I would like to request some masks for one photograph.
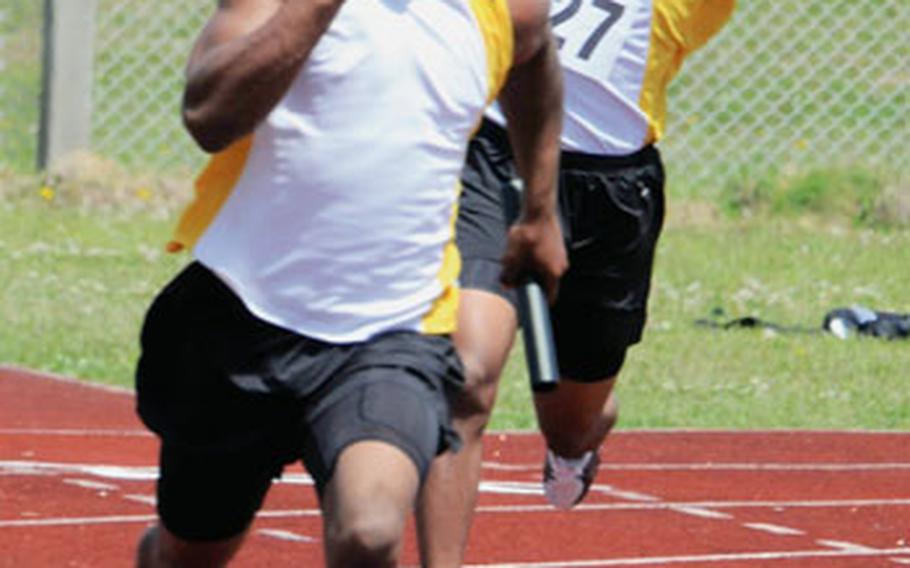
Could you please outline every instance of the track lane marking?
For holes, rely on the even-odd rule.
[[[574,508],[572,512],[632,511],[660,511],[675,512],[674,508],[695,506],[717,508],[766,508],[780,506],[780,503],[681,503],[623,503],[595,505],[580,504]],[[156,518],[141,516],[115,516],[108,516],[71,518],[66,517],[41,519],[0,519],[0,528],[13,528],[27,526],[48,526],[74,524],[81,522],[92,524],[116,522],[132,522]],[[517,513],[552,513],[556,511],[550,504],[533,505],[487,505],[476,508],[478,513],[512,514]],[[901,500],[897,502],[884,500],[862,502],[826,502],[819,505],[808,502],[792,502],[786,505],[804,508],[822,507],[826,508],[849,507],[864,505],[877,507],[888,506],[910,506],[910,500]],[[306,509],[266,510],[259,513],[256,517],[269,518],[284,518],[317,516],[321,514],[318,508]],[[910,551],[909,547],[900,549]]]
[[[119,486],[107,483],[104,483],[91,480],[77,479],[63,479],[63,483],[83,488],[96,490],[104,492],[105,491],[115,491],[119,489]]]
[[[279,529],[260,529],[256,531],[256,533],[263,536],[291,542],[306,543],[313,543],[318,542],[318,539],[308,536],[295,533],[291,531]]]
[[[57,429],[39,428],[0,428],[0,436],[60,436],[93,437],[97,436],[106,437],[136,437],[151,438],[156,437],[150,432],[145,430],[133,429],[81,429],[61,428]]]
[[[154,495],[129,494],[123,496],[123,499],[147,505],[154,506],[158,503]]]
[[[745,471],[782,471],[786,472],[797,471],[805,471],[812,472],[817,471],[840,472],[895,470],[910,470],[910,462],[887,462],[841,463],[820,462],[812,463],[783,463],[737,462],[723,463],[717,462],[669,463],[649,463],[601,464],[599,469],[603,471]],[[490,470],[508,472],[529,473],[538,472],[542,467],[538,464],[507,464],[495,462],[483,462],[483,467]]]
[[[543,488],[541,482],[537,481],[530,482],[520,481],[489,480],[480,482],[479,491],[483,493],[509,495],[543,495]],[[597,493],[631,501],[650,502],[657,502],[662,500],[658,497],[638,492],[621,490],[611,485],[594,483],[588,489],[592,493]]]
[[[788,527],[766,523],[743,523],[743,526],[750,529],[769,533],[777,535],[788,536],[797,536],[806,534],[804,531]]]
[[[86,517],[54,518],[34,519],[0,520],[0,528],[48,527],[54,527],[78,525],[123,524],[154,522],[158,519],[157,515],[112,515],[110,516]]]
[[[610,510],[670,510],[674,508],[687,507],[710,509],[751,509],[822,508],[871,507],[893,506],[904,507],[910,506],[910,499],[898,499],[836,500],[802,501],[726,501],[667,502],[649,503],[614,503],[594,504],[582,503],[574,507],[571,511],[583,511],[594,512]],[[478,507],[478,511],[495,512],[545,512],[554,510],[551,505],[490,505]]]
[[[663,500],[656,496],[634,491],[620,490],[608,485],[603,485],[593,484],[590,490],[634,502],[658,502]]]
[[[652,496],[618,491],[610,486],[595,484],[596,491],[627,499],[633,498],[644,502],[622,503],[583,503],[576,507],[575,511],[634,510],[668,510],[675,508],[715,509],[750,508],[830,508],[872,506],[910,506],[910,498],[822,500],[804,501],[719,501],[663,502]],[[0,475],[43,475],[48,473],[89,475],[104,479],[136,481],[156,481],[158,472],[157,468],[142,466],[135,467],[92,464],[68,464],[27,461],[0,461]],[[504,488],[527,487],[527,493],[540,491],[538,482],[514,482],[507,484],[500,482],[482,482],[482,488],[489,493],[507,494],[516,492]],[[490,505],[478,507],[478,511],[491,512],[552,512],[552,507],[546,504],[536,505]],[[310,476],[299,473],[288,473],[279,483],[312,485]]]
[[[862,552],[867,552],[876,550],[877,549],[854,543],[835,540],[821,539],[814,541],[819,545],[840,550]]]
[[[739,553],[646,557],[620,558],[572,561],[491,564],[475,564],[465,565],[464,568],[596,568],[612,566],[634,566],[695,563],[740,562],[775,560],[788,560],[808,558],[820,558],[877,557],[906,554],[910,553],[910,547],[864,551],[846,550],[815,550]]]
[[[700,507],[684,506],[670,506],[669,510],[688,515],[704,518],[723,520],[729,520],[734,518],[734,516],[726,513],[723,513]]]
[[[102,478],[135,481],[155,481],[158,476],[158,468],[154,466],[125,466],[94,464],[65,463],[28,461],[8,461],[0,460],[0,474],[9,475],[24,475],[65,474],[75,474],[89,475]]]

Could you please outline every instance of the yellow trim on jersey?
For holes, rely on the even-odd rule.
[[[497,97],[506,80],[514,58],[514,32],[507,0],[471,0],[471,7],[479,25],[484,42],[487,57],[488,87],[487,104],[492,103]],[[443,291],[433,304],[426,316],[421,320],[421,332],[428,334],[445,334],[454,332],[457,325],[457,314],[460,292],[456,282],[461,270],[461,257],[454,240],[455,226],[458,214],[457,197],[461,192],[460,183],[456,189],[456,199],[450,220],[450,233],[452,237],[445,246],[441,268],[437,277],[443,287]]]
[[[685,58],[703,45],[722,28],[733,12],[737,0],[655,0],[653,7],[650,48],[642,90],[639,103],[642,111],[650,118],[646,143],[653,143],[662,138],[665,129],[668,86],[680,69]]]
[[[443,286],[443,290],[421,322],[421,329],[423,333],[436,335],[454,332],[457,326],[457,312],[459,304],[460,292],[456,282],[461,270],[462,263],[460,253],[454,239],[456,223],[459,209],[457,196],[461,194],[461,184],[459,183],[456,189],[456,199],[450,220],[450,233],[452,237],[446,245],[443,254],[443,261],[437,278]]]
[[[194,199],[182,214],[172,239],[167,246],[168,252],[177,252],[187,248],[192,248],[214,219],[240,178],[252,145],[253,136],[251,135],[237,141],[212,157],[207,166],[194,183],[196,192]]]
[[[480,27],[486,48],[489,88],[487,103],[492,103],[498,95],[505,81],[513,62],[514,56],[514,32],[507,0],[471,0],[471,7]]]

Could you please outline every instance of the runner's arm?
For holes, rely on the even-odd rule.
[[[556,208],[556,202],[563,96],[562,74],[548,20],[549,2],[542,0],[510,0],[515,32],[515,62],[499,99],[507,120],[507,127],[517,170],[524,183],[524,199],[521,218],[511,227],[504,259],[502,279],[505,284],[515,286],[532,272],[536,275],[551,301],[555,299],[559,278],[568,265]]]
[[[285,94],[316,43],[328,27],[344,0],[219,0],[217,9],[197,39],[188,63],[182,113],[185,125],[200,147],[209,152],[218,151],[253,131]]]

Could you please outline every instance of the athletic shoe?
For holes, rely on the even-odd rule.
[[[570,509],[585,497],[596,475],[600,461],[598,452],[591,450],[578,459],[566,459],[558,456],[548,449],[544,465],[543,480],[544,493],[547,499],[554,507],[565,510]]]

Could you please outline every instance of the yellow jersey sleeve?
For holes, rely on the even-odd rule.
[[[195,195],[193,200],[184,211],[179,221],[171,241],[166,246],[167,252],[176,252],[192,248],[215,217],[230,194],[242,174],[246,160],[251,149],[253,137],[249,135],[211,157],[208,164],[195,183]]]
[[[640,103],[650,120],[647,142],[654,142],[662,138],[666,119],[666,92],[670,83],[682,66],[684,59],[691,53],[704,45],[721,30],[730,17],[735,7],[735,0],[656,0],[654,6],[654,20],[650,53]]]
[[[486,49],[489,85],[488,103],[492,102],[498,95],[506,79],[511,68],[514,56],[514,33],[511,16],[507,0],[471,0],[471,6],[479,25]]]
[[[689,54],[702,47],[715,35],[720,31],[731,16],[735,8],[736,0],[674,0],[669,2],[670,17],[676,25],[683,50]]]

